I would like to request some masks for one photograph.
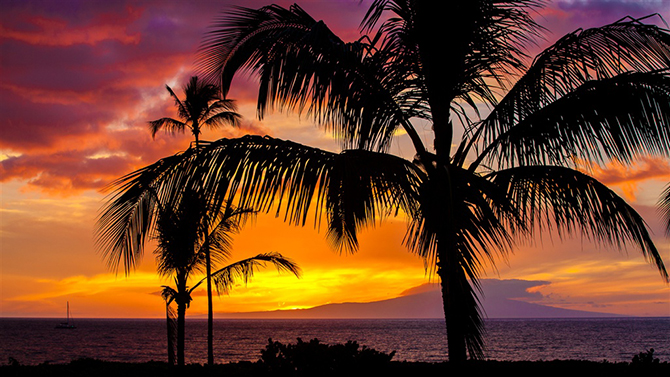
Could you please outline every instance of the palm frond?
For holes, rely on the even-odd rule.
[[[162,203],[157,214],[155,238],[157,242],[156,255],[158,273],[162,275],[173,275],[177,273],[182,273],[187,277],[193,272],[201,271],[204,266],[205,256],[201,254],[198,246],[202,243],[203,234],[207,231],[206,221],[209,208],[208,204],[200,193],[189,190],[184,190],[179,197],[178,201],[174,203]]]
[[[222,125],[227,124],[237,126],[241,117],[236,111],[236,107],[233,100],[225,100],[221,99],[218,87],[199,79],[193,75],[183,89],[185,96],[184,101],[180,100],[170,87],[166,85],[168,91],[175,101],[178,114],[183,121],[176,120],[171,118],[163,118],[149,122],[149,127],[153,138],[159,130],[164,129],[169,133],[183,132],[186,128],[190,129],[196,139],[197,145],[202,125],[206,125],[212,128],[217,128]]]
[[[628,71],[645,72],[669,69],[670,65],[670,34],[667,30],[633,19],[625,19],[602,27],[576,31],[567,35],[538,55],[529,69],[517,82],[495,108],[482,125],[484,144],[492,143],[498,136],[506,132],[514,125],[589,81],[607,79]]]
[[[589,81],[569,93],[522,119],[490,144],[482,153],[477,161],[470,166],[473,171],[483,159],[505,166],[543,164],[573,164],[575,160],[598,163],[611,159],[628,162],[637,156],[651,154],[670,156],[670,70],[663,71],[626,73],[611,78]]]
[[[670,185],[669,183],[663,192],[659,201],[659,206],[660,212],[664,222],[665,222],[666,234],[670,237]]]
[[[386,150],[396,129],[403,126],[419,150],[424,150],[421,141],[409,120],[410,116],[426,116],[425,105],[407,88],[420,83],[414,74],[390,63],[389,58],[397,64],[398,54],[385,48],[377,48],[362,40],[352,43],[345,43],[334,35],[322,22],[316,22],[295,4],[288,9],[272,6],[254,10],[243,8],[220,20],[203,43],[199,65],[206,76],[220,80],[222,91],[227,94],[233,75],[239,70],[246,69],[258,74],[260,78],[258,112],[261,119],[267,110],[277,106],[300,113],[306,111],[316,122],[332,132],[342,141],[344,148],[357,148],[375,150]]]
[[[314,226],[319,227],[323,213],[329,222],[328,236],[340,250],[355,250],[358,246],[356,234],[361,228],[397,211],[412,213],[416,205],[415,195],[423,174],[410,162],[398,157],[373,152],[353,150],[337,154],[278,139],[248,135],[238,139],[223,139],[203,145],[196,153],[195,149],[164,159],[119,179],[110,186],[117,192],[104,209],[97,225],[100,246],[112,261],[125,255],[125,266],[133,266],[134,256],[141,255],[145,238],[151,227],[151,220],[157,213],[156,199],[146,192],[154,189],[158,198],[166,203],[178,203],[174,197],[185,190],[200,192],[210,202],[235,204],[239,208],[247,208],[269,212],[273,210],[291,224],[305,225],[310,213],[314,213]]]
[[[230,125],[236,127],[240,125],[241,115],[235,112],[220,112],[204,120],[204,124],[211,128],[211,129],[215,129],[223,125]]]
[[[296,4],[288,10],[276,5],[270,5],[257,10],[241,7],[232,8],[227,14],[216,19],[212,29],[208,32],[201,45],[198,65],[203,71],[209,73],[204,78],[209,82],[218,84],[224,95],[228,92],[232,78],[239,69],[254,69],[263,58],[261,51],[271,51],[267,48],[272,45],[275,39],[289,39],[294,38],[292,34],[301,35],[317,22]]]
[[[387,43],[403,47],[396,50],[402,53],[409,51],[420,51],[413,60],[417,68],[412,69],[425,79],[433,114],[441,108],[450,109],[461,118],[466,125],[471,123],[472,112],[465,110],[466,105],[478,115],[477,102],[492,105],[497,103],[496,89],[502,89],[508,85],[507,79],[524,68],[524,47],[535,40],[543,30],[531,17],[529,11],[542,5],[543,1],[476,1],[452,3],[445,2],[417,3],[408,1],[380,0],[373,3],[361,26],[363,31],[370,32],[379,24],[379,32]],[[460,38],[448,38],[435,44],[435,35],[458,35]],[[382,22],[382,15],[386,12],[392,12],[390,16]]]
[[[166,305],[168,305],[172,302],[173,302],[176,296],[177,292],[172,287],[166,286],[162,286],[163,290],[161,292],[161,297],[166,301]]]
[[[236,262],[220,269],[212,273],[212,277],[219,294],[228,294],[235,284],[240,281],[247,284],[253,276],[254,272],[266,266],[266,262],[275,266],[279,272],[288,272],[300,278],[301,270],[297,264],[290,259],[283,257],[280,253],[272,252],[259,254],[253,257]]]
[[[167,117],[148,122],[152,138],[155,138],[156,133],[162,129],[164,129],[168,132],[173,134],[179,132],[183,132],[187,125],[180,121],[170,118]]]
[[[233,140],[222,139],[204,147],[183,171],[191,177],[201,176],[200,181],[204,190],[237,205],[241,208],[252,208],[267,212],[275,207],[277,217],[283,212],[285,221],[298,225],[305,225],[311,209],[315,211],[314,225],[318,227],[323,212],[327,217],[329,226],[328,235],[338,248],[354,251],[358,246],[355,234],[364,225],[373,224],[380,217],[400,209],[408,213],[412,212],[414,203],[411,196],[420,179],[420,172],[409,162],[397,157],[373,152],[353,150],[336,154],[290,142],[266,137],[247,136]]]
[[[502,187],[479,175],[451,165],[449,169],[449,178],[451,190],[444,192],[445,183],[440,184],[434,175],[431,181],[424,181],[419,192],[420,209],[414,213],[404,240],[405,245],[428,262],[429,269],[434,269],[442,257],[438,252],[440,243],[450,243],[452,249],[458,252],[459,256],[456,262],[466,273],[469,279],[477,281],[481,275],[482,269],[487,261],[492,267],[497,257],[505,258],[514,246],[514,234],[526,232],[526,227],[519,217],[518,208],[508,200],[506,186]],[[459,224],[449,224],[447,219],[455,219]]]
[[[224,204],[225,210],[210,211],[209,213],[215,213],[215,217],[206,220],[206,226],[207,236],[202,239],[203,243],[199,248],[202,253],[204,247],[209,247],[209,251],[211,255],[212,263],[214,265],[218,264],[229,258],[232,251],[232,244],[233,236],[240,233],[245,223],[256,216],[257,211],[247,208],[237,208],[229,204]],[[220,205],[212,204],[212,208],[223,207]]]
[[[519,209],[522,220],[531,229],[536,227],[555,229],[561,237],[578,232],[583,236],[596,242],[606,243],[621,248],[628,244],[633,244],[639,248],[643,255],[650,263],[655,264],[664,280],[668,281],[668,274],[660,255],[652,240],[644,220],[633,208],[614,192],[595,179],[585,174],[569,168],[553,166],[525,166],[500,171],[490,174],[490,179],[496,184],[507,187],[509,197]]]
[[[173,99],[177,108],[179,116],[183,119],[187,119],[188,117],[188,111],[187,107],[168,85],[166,85],[166,89],[170,95]]]
[[[111,193],[107,198],[106,203],[97,219],[95,229],[96,246],[112,271],[118,271],[119,265],[122,264],[126,275],[133,270],[143,254],[145,242],[154,227],[156,215],[159,210],[159,203],[174,203],[179,190],[174,190],[175,187],[186,187],[190,177],[172,174],[179,163],[193,154],[195,150],[189,150],[185,152],[162,159],[153,164],[122,177],[109,184],[106,190]],[[158,181],[163,185],[157,188]]]

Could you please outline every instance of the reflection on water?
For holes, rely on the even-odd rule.
[[[498,360],[535,360],[576,359],[598,361],[630,361],[635,354],[653,347],[657,356],[663,361],[670,361],[670,318],[641,318],[637,319],[573,319],[487,320],[487,358]],[[306,340],[317,338],[326,344],[343,343],[350,340],[384,352],[397,351],[394,360],[425,361],[444,361],[446,352],[446,333],[442,320],[215,320],[215,362],[257,361],[269,338],[283,342],[295,342],[298,337]],[[0,362],[5,364],[10,356],[24,364],[63,363],[77,358],[88,357],[111,361],[140,362],[154,360],[166,360],[166,335],[164,320],[151,320],[78,319],[75,330],[53,329],[58,319],[6,319],[0,319]],[[189,363],[206,363],[206,320],[187,320],[186,359]]]

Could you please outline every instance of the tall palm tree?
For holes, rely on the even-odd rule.
[[[170,133],[183,132],[187,129],[191,131],[195,139],[195,145],[199,146],[199,136],[204,126],[214,129],[226,124],[236,126],[239,122],[240,117],[232,100],[220,98],[220,91],[216,86],[199,80],[197,76],[192,76],[184,89],[185,99],[181,100],[167,84],[166,89],[174,100],[180,120],[167,117],[148,122],[152,137],[155,137],[156,133],[162,129]]]
[[[253,276],[254,272],[260,268],[264,268],[266,261],[274,266],[280,271],[293,273],[296,277],[300,277],[301,271],[297,264],[291,260],[282,256],[280,253],[272,252],[260,254],[231,264],[217,270],[210,275],[206,275],[198,284],[206,280],[211,276],[217,289],[217,294],[228,294],[234,285],[240,280],[246,284]],[[208,335],[208,364],[213,366],[213,334],[211,330],[212,326],[210,319]],[[208,311],[209,318],[212,318],[211,304]],[[208,293],[211,303],[211,290]]]
[[[208,364],[212,366],[214,362],[213,345],[213,310],[212,287],[212,280],[215,279],[212,274],[212,263],[220,261],[211,259],[213,254],[216,259],[226,259],[230,256],[232,249],[232,235],[240,232],[244,223],[248,217],[253,216],[257,213],[249,209],[242,209],[229,205],[225,205],[225,211],[220,211],[221,205],[214,206],[210,205],[203,218],[202,250],[205,256],[205,275],[208,304],[208,333],[207,337],[208,351]]]
[[[329,237],[340,250],[356,250],[358,230],[400,210],[409,218],[405,246],[430,262],[441,281],[450,361],[483,357],[482,322],[477,293],[484,264],[506,256],[518,240],[530,239],[537,229],[555,229],[561,236],[573,233],[585,234],[595,241],[621,246],[635,245],[668,282],[667,271],[642,218],[623,199],[581,169],[585,163],[598,164],[611,159],[627,162],[645,153],[670,155],[670,32],[634,19],[623,19],[603,27],[576,31],[562,38],[525,66],[524,44],[542,30],[528,14],[538,1],[475,0],[466,2],[431,2],[415,0],[376,0],[362,23],[363,38],[345,43],[296,5],[286,9],[275,5],[256,9],[238,8],[220,20],[204,42],[201,64],[208,80],[217,80],[226,95],[236,72],[247,69],[260,77],[258,112],[261,117],[275,107],[307,113],[342,141],[344,152],[332,153],[284,140],[254,136],[220,140],[168,157],[119,179],[112,185],[116,193],[103,211],[100,224],[112,236],[106,240],[118,258],[132,263],[138,252],[136,241],[146,235],[153,200],[145,189],[154,184],[162,195],[178,187],[192,187],[222,200],[236,201],[238,207],[281,212],[289,223],[305,225],[312,210],[317,225],[325,215]],[[417,152],[412,162],[388,153],[394,135],[406,134]],[[434,145],[426,145],[414,126],[416,118],[432,124]],[[459,141],[455,128],[463,128]]]

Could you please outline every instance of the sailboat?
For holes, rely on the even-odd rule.
[[[58,329],[76,329],[76,327],[74,324],[70,323],[70,317],[69,300],[67,303],[67,317],[66,322],[62,323],[61,323],[55,327]]]

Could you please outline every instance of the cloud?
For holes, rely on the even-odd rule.
[[[64,0],[55,4],[39,1],[4,1],[1,18],[0,41],[2,72],[12,73],[0,75],[0,111],[3,115],[0,143],[2,181],[21,180],[28,186],[57,195],[71,195],[83,190],[100,188],[112,179],[186,148],[192,138],[188,135],[157,135],[156,140],[149,138],[146,121],[166,116],[176,116],[173,104],[165,89],[166,84],[180,88],[191,74],[196,50],[212,16],[220,7],[207,2],[188,4],[180,2],[158,3],[153,1],[133,2],[95,2]],[[217,139],[221,137],[238,137],[248,133],[271,134],[263,122],[245,120],[238,129],[227,128],[203,134],[203,139]],[[239,92],[240,106],[255,99],[255,92]],[[245,118],[254,119],[252,110]]]
[[[546,7],[539,10],[536,19],[540,24],[547,29],[546,37],[549,42],[553,42],[559,38],[580,28],[585,29],[606,25],[628,16],[635,18],[639,18],[658,13],[667,20],[667,16],[670,12],[670,2],[663,0],[555,0],[547,3]],[[665,27],[663,20],[657,16],[649,17],[645,22],[655,24],[661,27]],[[533,53],[537,53],[540,49],[534,48]]]
[[[127,25],[138,18],[141,14],[140,10],[128,6],[126,14],[120,17],[115,15],[100,15],[86,24],[74,27],[65,20],[61,19],[36,16],[23,18],[23,23],[27,24],[20,29],[5,25],[0,25],[0,38],[11,39],[33,45],[56,46],[69,46],[77,44],[84,44],[93,45],[108,40],[116,40],[124,44],[137,44],[140,40],[139,33],[128,33]]]
[[[623,165],[619,163],[613,162],[604,167],[595,166],[590,174],[599,181],[609,186],[616,186],[620,188],[628,201],[636,201],[640,183],[651,180],[659,180],[667,183],[670,179],[670,160],[663,157],[643,157],[631,165]]]
[[[625,14],[637,17],[637,15],[647,15],[663,11],[669,7],[665,0],[559,0],[555,2],[556,7],[573,15],[572,17],[608,15],[616,15]]]
[[[603,168],[597,167],[594,169],[593,176],[604,184],[620,184],[624,183],[637,182],[650,179],[670,179],[670,160],[663,157],[641,157],[638,161],[631,165],[623,165],[616,163],[611,163]]]

